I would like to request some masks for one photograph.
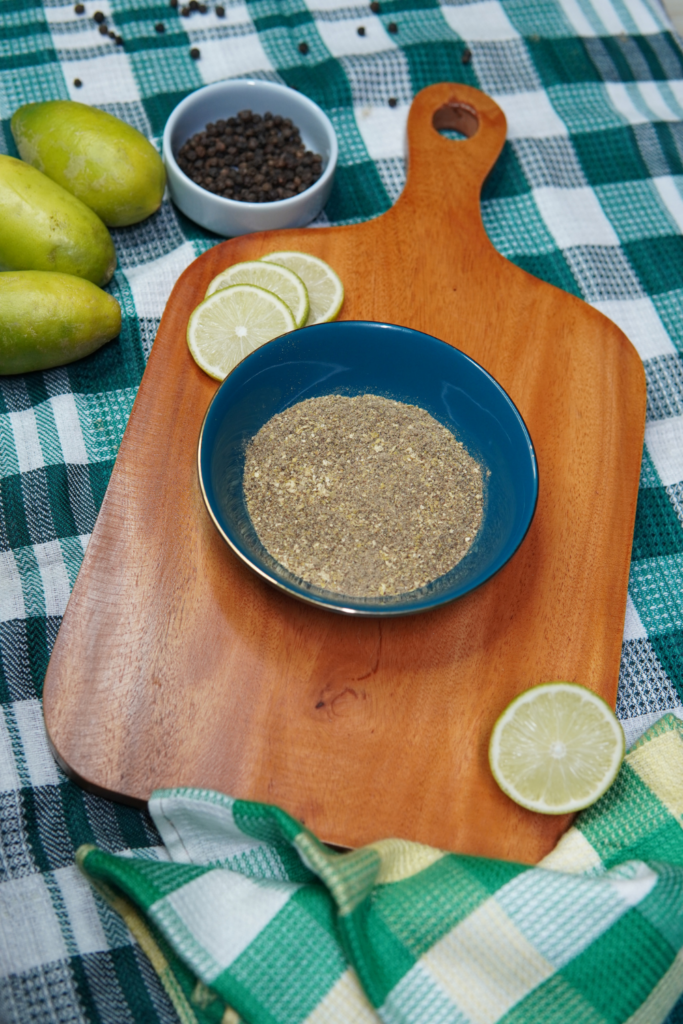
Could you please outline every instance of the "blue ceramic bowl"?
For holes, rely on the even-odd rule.
[[[383,323],[344,321],[310,327],[284,335],[251,353],[230,373],[217,392],[207,412],[199,440],[199,477],[207,509],[227,543],[245,563],[276,587],[297,598],[334,611],[370,616],[392,616],[428,610],[458,597],[484,583],[508,561],[522,541],[534,515],[538,490],[537,462],[530,435],[515,405],[491,375],[462,352],[431,336],[406,328]],[[472,456],[490,470],[485,486],[483,522],[474,544],[458,566],[424,587],[404,594],[372,598],[347,597],[313,586],[296,577],[269,555],[257,537],[246,508],[242,484],[246,444],[271,417],[297,402],[331,393],[353,395],[370,393],[423,407],[462,441]]]

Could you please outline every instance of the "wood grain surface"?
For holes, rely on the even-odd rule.
[[[102,507],[52,655],[43,693],[46,721],[53,748],[69,774],[96,793],[141,804],[155,788],[180,785],[214,788],[235,796],[279,804],[328,841],[353,847],[386,836],[400,836],[451,850],[535,862],[552,848],[569,819],[536,815],[514,805],[495,785],[487,764],[488,737],[497,715],[516,694],[540,681],[576,680],[615,703],[645,415],[645,380],[638,353],[615,325],[579,300],[528,275],[497,254],[484,232],[479,207],[480,189],[505,140],[505,118],[491,98],[464,85],[439,84],[422,91],[413,102],[408,123],[409,169],[406,190],[392,209],[370,223],[325,229],[280,231],[240,237],[210,249],[184,272],[169,299]],[[527,537],[511,561],[482,588],[434,612],[386,621],[350,619],[304,605],[270,587],[236,559],[212,525],[199,492],[195,453],[202,419],[217,386],[194,365],[184,343],[187,320],[214,275],[228,265],[281,249],[304,249],[330,262],[347,286],[342,318],[387,321],[426,331],[457,346],[482,364],[507,390],[525,418],[537,450],[540,479],[539,507]],[[433,124],[459,127],[472,138],[452,142],[438,133]]]

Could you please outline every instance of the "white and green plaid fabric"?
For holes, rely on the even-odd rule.
[[[628,753],[615,784],[596,806],[583,813],[551,854],[536,867],[447,853],[404,840],[387,839],[350,853],[332,852],[296,821],[277,808],[235,800],[210,791],[181,789],[156,791],[148,805],[171,858],[170,862],[123,858],[84,846],[77,857],[84,871],[127,922],[148,953],[185,1024],[210,1024],[239,1017],[253,1024],[532,1024],[661,1024],[683,990],[683,722],[668,713]]]
[[[224,17],[210,11],[185,17],[161,0],[86,0],[82,16],[60,0],[0,0],[0,148],[16,156],[8,121],[22,102],[69,97],[101,107],[131,122],[158,143],[167,114],[189,90],[224,77],[254,76],[285,82],[315,99],[330,115],[340,139],[340,161],[334,192],[319,223],[350,223],[380,214],[396,200],[405,181],[404,128],[411,97],[422,87],[443,80],[468,82],[493,95],[508,116],[508,143],[484,187],[482,209],[487,231],[502,253],[532,273],[583,297],[622,325],[643,358],[648,380],[648,417],[617,709],[630,742],[668,710],[683,717],[683,52],[656,0],[381,0],[378,15],[362,0],[223,0]],[[84,361],[45,373],[0,379],[0,1019],[11,1024],[176,1022],[178,1013],[138,942],[74,866],[75,850],[85,842],[107,851],[162,857],[159,834],[149,816],[84,794],[65,779],[48,751],[39,703],[47,660],[96,516],[166,299],[180,272],[218,238],[195,227],[166,201],[156,215],[138,226],[113,231],[120,264],[110,288],[123,306],[121,337]],[[100,34],[92,15],[99,9],[122,44]],[[671,1024],[683,1023],[683,1004],[672,1011]]]

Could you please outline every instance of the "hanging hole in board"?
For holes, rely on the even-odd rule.
[[[457,101],[453,101],[445,104],[435,111],[432,120],[433,127],[443,136],[450,139],[462,141],[472,137],[478,129],[479,123],[476,111],[468,105]]]

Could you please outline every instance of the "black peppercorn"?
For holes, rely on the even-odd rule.
[[[77,15],[81,15],[81,14],[85,13],[85,6],[81,3],[79,3],[75,5],[74,10]]]
[[[110,30],[107,33],[110,39],[115,40],[116,38],[116,34],[114,31]]]
[[[199,7],[199,3],[198,0],[190,0],[189,7],[191,11],[197,11]]]
[[[390,33],[394,34],[398,32],[398,25],[394,22],[392,22],[388,24],[387,29]]]
[[[237,201],[270,202],[291,197],[308,189],[322,175],[322,156],[306,151],[298,129],[287,119],[267,111],[262,115],[243,109],[237,116],[207,124],[203,132],[198,132],[183,145],[177,154],[177,162],[182,171],[197,184],[211,192]]]
[[[81,80],[78,78],[74,78],[73,83],[74,87],[79,88],[81,88],[83,84]]]
[[[178,0],[169,0],[169,6],[172,8],[177,8],[178,4]]]
[[[160,22],[155,24],[155,31],[158,33],[164,33],[165,31],[165,25]]]
[[[93,15],[94,22],[100,24],[106,20],[105,16],[102,12],[98,11]]]
[[[105,24],[100,24],[99,29],[99,33],[103,35],[108,35],[109,30]]]
[[[225,16],[225,10],[223,6],[218,4],[215,8],[215,13],[218,17],[222,17],[221,18]]]
[[[357,30],[357,34],[362,37],[363,36],[365,36],[366,32],[366,31],[364,26],[359,26]]]
[[[472,58],[472,54],[469,48],[465,48],[462,53],[461,62],[463,65],[467,65],[471,63]]]
[[[203,3],[200,3],[197,8],[200,14],[206,14],[208,10],[207,5]]]
[[[308,54],[309,50],[308,44],[306,42],[302,42],[298,45],[298,49],[300,53],[304,55]]]
[[[115,41],[117,46],[118,45],[123,45],[124,41],[122,37],[123,36],[117,35]]]
[[[372,0],[374,1],[370,3],[370,8],[372,12],[376,14],[380,13],[380,4],[376,1],[378,0]]]
[[[390,97],[388,100],[388,105],[393,108],[397,106],[397,99],[394,97]]]
[[[200,51],[198,48],[194,47],[190,50],[190,57],[194,60],[198,60],[200,57]]]
[[[182,8],[180,13],[182,17],[189,17],[190,13],[190,12],[189,8],[185,6],[185,7]]]

